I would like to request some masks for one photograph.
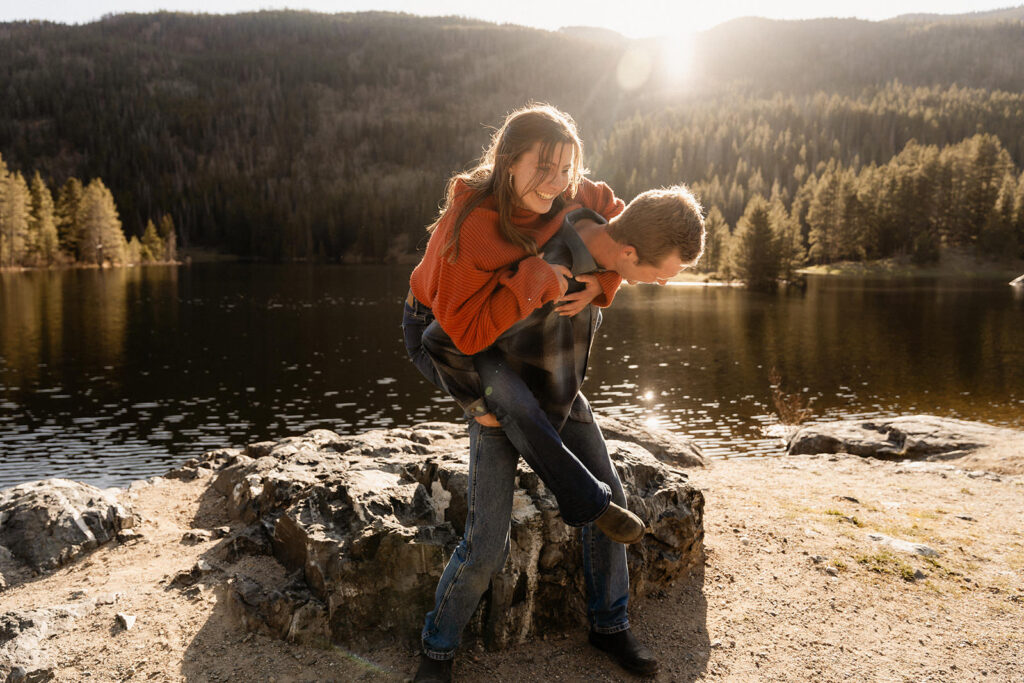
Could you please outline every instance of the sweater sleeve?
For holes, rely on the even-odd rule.
[[[475,223],[472,215],[466,219],[461,231],[459,253],[454,262],[444,259],[439,263],[438,286],[432,307],[436,319],[458,349],[465,354],[474,354],[490,346],[500,334],[541,306],[559,296],[558,277],[540,257],[528,256],[513,266],[496,271],[488,270],[481,265],[481,258],[500,246],[492,227]]]
[[[599,307],[606,307],[610,306],[621,284],[622,280],[621,276],[616,271],[606,271],[595,274],[603,292],[597,295],[591,303]]]
[[[609,220],[622,213],[625,208],[625,203],[615,195],[611,188],[603,182],[594,182],[583,178],[577,192],[575,199],[585,207],[594,211]]]

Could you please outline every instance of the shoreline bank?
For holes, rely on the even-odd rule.
[[[704,563],[688,578],[638,596],[631,606],[632,628],[661,657],[663,681],[817,680],[1016,680],[1024,674],[1017,650],[1024,639],[1024,507],[1024,476],[985,470],[989,462],[965,455],[942,461],[885,460],[842,453],[715,460],[709,467],[684,469],[691,483],[705,495]],[[289,581],[289,571],[271,555],[221,555],[223,540],[245,525],[226,514],[230,501],[212,485],[217,473],[198,466],[194,480],[157,477],[120,491],[139,518],[136,537],[104,545],[83,558],[52,572],[11,581],[0,593],[0,615],[59,606],[74,625],[40,639],[40,651],[54,661],[53,680],[230,681],[257,673],[268,680],[406,681],[415,669],[418,655],[410,645],[372,638],[312,647],[240,629],[228,596],[241,575]],[[579,626],[498,651],[487,650],[471,639],[456,659],[456,680],[634,680],[587,645],[583,620]],[[1021,455],[1015,446],[1004,455]]]

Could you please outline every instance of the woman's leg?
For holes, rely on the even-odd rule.
[[[485,389],[484,398],[488,408],[496,415],[509,439],[527,463],[538,475],[557,500],[562,518],[568,525],[581,526],[597,519],[608,509],[612,496],[611,488],[592,474],[573,450],[568,448],[533,394],[520,376],[508,367],[501,352],[489,349],[472,357]]]
[[[434,320],[431,310],[413,299],[412,305],[407,301],[404,306],[402,324],[404,341],[407,352],[414,365],[429,382],[440,389],[445,390],[444,385],[429,355],[422,345],[422,338],[425,330]]]
[[[509,532],[518,454],[501,429],[486,427],[470,421],[470,462],[467,495],[467,515],[464,535],[444,570],[436,591],[434,609],[427,615],[422,633],[423,652],[428,658],[439,660],[451,659],[461,640],[462,631],[474,612],[493,575],[502,568],[510,548]]]
[[[510,440],[556,498],[563,518],[571,526],[580,526],[601,517],[609,508],[611,493],[608,487],[588,472],[573,452],[566,448],[556,430],[523,380],[506,366],[503,354],[492,349],[471,357],[459,354],[434,319],[431,310],[413,299],[412,304],[406,303],[403,320],[404,337],[408,354],[421,373],[434,385],[451,394],[471,416],[481,416],[490,411],[496,414]],[[626,517],[618,510],[613,510],[616,514],[602,518],[604,524],[618,524],[617,539],[628,543],[643,526],[639,519]],[[484,393],[482,378],[485,373],[487,381],[486,400],[475,398]],[[458,387],[463,387],[462,393],[452,393]]]

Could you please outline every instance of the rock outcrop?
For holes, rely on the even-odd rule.
[[[414,641],[446,561],[460,538],[467,514],[468,442],[462,425],[429,422],[409,429],[374,430],[357,436],[343,436],[324,430],[238,449],[214,450],[173,475],[190,479],[189,471],[215,470],[214,487],[226,496],[230,515],[251,525],[222,544],[224,558],[267,548],[290,573],[273,585],[250,576],[234,576],[228,586],[232,612],[246,627],[268,630],[278,636],[298,642],[356,642],[390,636]],[[534,634],[585,623],[579,532],[562,523],[554,500],[533,472],[520,466],[511,531],[511,552],[503,571],[496,575],[469,629],[493,648],[520,642]],[[692,445],[668,443],[668,437],[635,435],[631,442],[609,439],[609,450],[626,490],[630,508],[650,524],[644,541],[629,548],[632,593],[642,595],[683,576],[703,561],[703,497],[680,469],[663,464],[638,443],[660,442],[665,453],[689,451]]]
[[[0,677],[7,683],[31,683],[50,680],[54,677],[54,664],[51,658],[43,654],[41,645],[47,639],[72,626],[76,620],[94,610],[97,600],[86,599],[73,603],[31,610],[12,611],[0,615]]]
[[[120,502],[115,491],[99,489],[90,485],[62,479],[49,479],[22,484],[0,491],[0,555],[5,547],[10,554],[37,572],[57,568],[117,537],[119,533],[134,526],[136,521],[130,510]]]
[[[710,464],[700,449],[692,439],[662,429],[650,427],[637,420],[626,418],[614,418],[603,416],[600,419],[600,427],[606,439],[613,439],[638,444],[659,460],[672,466],[686,468],[705,467]]]
[[[801,429],[791,436],[788,442],[789,454],[845,453],[887,459],[945,460],[964,457],[978,450],[1022,441],[1020,432],[974,422],[924,415],[914,415],[887,419],[869,420],[851,420],[811,425]]]

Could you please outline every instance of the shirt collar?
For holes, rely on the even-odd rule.
[[[606,225],[607,221],[599,214],[587,208],[581,208],[570,211],[565,217],[562,230],[563,238],[571,253],[572,261],[572,275],[604,271],[605,270],[598,265],[582,240],[575,228],[575,223],[582,219],[590,219],[601,225]]]

